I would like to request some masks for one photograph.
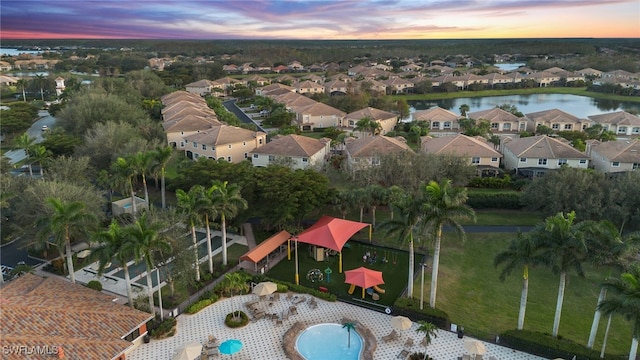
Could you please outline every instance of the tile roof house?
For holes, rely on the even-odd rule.
[[[491,108],[491,109],[467,113],[468,118],[479,120],[482,119],[490,121],[491,127],[491,131],[494,133],[515,133],[529,130],[533,130],[529,120],[525,117],[520,118],[509,112],[499,108]],[[528,129],[529,126],[532,129]]]
[[[588,126],[588,122],[582,120],[573,115],[558,109],[547,110],[525,114],[525,116],[533,122],[533,130],[537,129],[538,126],[543,125],[550,128],[555,131],[580,131]]]
[[[125,359],[126,355],[142,342],[142,338],[147,332],[146,323],[154,317],[150,314],[113,302],[114,297],[83,286],[53,277],[44,278],[30,274],[25,274],[4,286],[0,291],[0,297],[2,305],[0,335],[4,349],[16,349],[16,352],[3,353],[4,360],[60,357],[63,350],[64,359],[83,360]],[[44,352],[41,357],[39,352]]]
[[[166,121],[162,123],[163,128],[167,138],[168,145],[174,148],[183,141],[184,138],[188,136],[199,132],[208,130],[223,125],[215,116],[207,117],[195,115],[187,115],[185,116],[178,117],[174,120]]]
[[[256,95],[263,96],[267,96],[270,92],[283,89],[286,89],[287,91],[294,92],[296,91],[295,88],[284,84],[278,83],[272,83],[274,84],[267,85],[261,88],[257,89],[256,90]]]
[[[363,109],[352,112],[346,115],[342,121],[341,126],[352,130],[356,127],[356,123],[360,120],[367,117],[379,123],[381,127],[380,135],[384,135],[393,130],[398,123],[399,115],[389,112],[370,107],[368,107]]]
[[[349,169],[353,172],[375,166],[380,165],[380,159],[383,155],[403,151],[414,153],[412,149],[408,146],[402,137],[398,137],[394,138],[385,136],[369,136],[356,139],[352,138],[347,139],[345,146],[345,151],[347,158],[346,162]]]
[[[186,91],[201,96],[207,95],[212,93],[212,90],[215,86],[212,81],[205,79],[190,83],[185,86]]]
[[[334,80],[324,83],[324,92],[328,94],[334,95],[338,94],[343,95],[347,94],[350,84],[347,82],[339,80]]]
[[[331,140],[326,138],[320,139],[316,139],[304,136],[296,135],[288,135],[286,136],[277,136],[268,143],[254,150],[251,154],[251,159],[254,166],[259,167],[265,167],[271,164],[284,164],[294,169],[303,169],[311,167],[321,167],[330,153]]]
[[[607,173],[614,173],[630,171],[636,171],[640,170],[640,140],[635,139],[631,140],[620,140],[616,141],[602,142],[595,140],[588,140],[586,150],[591,159],[591,163],[596,170]]]
[[[468,158],[471,165],[478,166],[490,166],[496,168],[500,167],[500,159],[504,156],[496,151],[493,145],[487,142],[484,138],[478,137],[471,137],[461,134],[454,136],[446,136],[434,138],[427,136],[421,138],[421,150],[428,153],[439,154],[448,154]]]
[[[452,135],[457,134],[460,130],[460,126],[458,120],[461,116],[449,110],[437,106],[428,109],[415,111],[412,116],[413,121],[424,121],[429,123],[429,130],[431,134],[437,136]]]
[[[307,106],[294,106],[290,109],[296,113],[296,121],[299,128],[304,131],[312,130],[318,128],[336,127],[340,125],[346,113],[323,103],[315,102]]]
[[[300,82],[299,82],[295,84],[296,92],[300,94],[321,94],[325,93],[325,88],[324,86],[312,81],[308,80]]]
[[[602,125],[604,129],[614,132],[619,137],[640,137],[640,117],[624,111],[619,111],[617,112],[588,116],[587,119],[595,123]]]
[[[223,159],[229,162],[235,163],[239,163],[249,158],[249,153],[266,143],[266,133],[254,131],[238,127],[226,125],[220,125],[186,136],[179,142],[178,149],[184,150],[187,157],[194,160],[200,157],[205,157],[215,159]]]
[[[397,78],[388,78],[390,79],[380,81],[385,84],[386,84],[387,88],[393,93],[407,93],[413,91],[414,85],[412,82],[405,79]]]
[[[539,176],[552,169],[557,169],[564,165],[572,167],[586,169],[589,164],[589,157],[585,154],[577,150],[568,144],[562,141],[545,135],[521,138],[504,138],[502,145],[502,152],[504,156],[504,165],[507,170],[515,170],[519,173],[525,176]]]

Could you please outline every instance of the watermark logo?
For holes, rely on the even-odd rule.
[[[59,346],[51,346],[47,345],[39,346],[41,345],[36,346],[16,345],[6,346],[2,346],[2,353],[5,355],[34,355],[55,356],[62,352],[62,348]]]

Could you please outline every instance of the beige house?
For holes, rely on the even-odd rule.
[[[278,136],[268,143],[254,150],[251,154],[251,160],[253,165],[257,167],[265,167],[271,164],[281,164],[289,166],[293,169],[304,169],[312,167],[320,167],[325,163],[325,159],[329,156],[331,143],[330,139],[316,139],[304,136],[296,135],[289,135],[285,136]]]
[[[611,131],[619,137],[640,137],[640,117],[624,111],[619,111],[617,112],[588,116],[587,118],[593,122],[602,125],[603,129]]]
[[[190,93],[196,94],[202,96],[208,95],[212,93],[214,86],[213,82],[209,80],[205,79],[190,83],[185,86],[186,91]]]
[[[428,153],[439,154],[448,154],[468,158],[470,163],[475,166],[482,167],[487,167],[499,168],[500,159],[504,156],[495,150],[493,144],[488,143],[484,138],[478,137],[471,137],[461,134],[454,136],[444,136],[435,138],[427,136],[421,138],[421,150]]]
[[[187,157],[194,160],[200,157],[205,157],[213,159],[222,159],[234,163],[238,163],[249,158],[249,154],[259,147],[266,143],[266,133],[253,131],[233,126],[225,125],[221,125],[186,136],[178,145],[178,149],[184,150]]]
[[[561,76],[554,73],[544,71],[542,72],[535,72],[527,75],[524,79],[529,79],[535,81],[539,87],[544,87],[559,81],[561,80]]]
[[[167,139],[168,145],[175,148],[183,141],[185,137],[198,133],[202,131],[206,131],[222,125],[220,121],[219,122],[215,116],[207,116],[209,117],[194,115],[189,115],[177,117],[173,120],[166,121],[162,123]]]
[[[341,95],[347,94],[349,87],[349,83],[339,80],[335,80],[324,83],[324,91],[325,93],[333,95],[338,94],[343,94]]]
[[[406,151],[413,153],[413,150],[407,145],[405,140],[401,137],[394,138],[385,136],[372,136],[355,139],[351,138],[347,139],[345,146],[346,160],[348,169],[353,172],[376,166],[380,164],[380,158],[385,155],[397,152]]]
[[[440,107],[434,107],[429,109],[415,111],[412,115],[413,121],[424,121],[428,123],[430,131],[433,135],[438,136],[452,135],[457,134],[460,130],[460,126],[458,120],[461,116],[451,111]]]
[[[528,119],[525,117],[520,118],[513,114],[499,108],[493,108],[491,109],[468,113],[467,116],[472,119],[480,120],[481,119],[490,121],[491,126],[491,130],[494,134],[505,133],[513,134],[519,132],[526,131],[529,123]]]
[[[325,88],[324,86],[312,81],[308,80],[307,80],[295,84],[296,92],[300,94],[321,94],[325,93]]]
[[[552,109],[526,114],[524,115],[533,122],[533,132],[538,126],[543,125],[550,128],[554,131],[581,131],[589,125],[588,122],[582,120],[573,115],[558,109]]]
[[[591,159],[591,163],[596,170],[607,173],[614,173],[640,170],[640,140],[634,139],[632,140],[623,140],[604,142],[593,140],[588,141],[586,150]]]
[[[393,93],[407,93],[412,91],[414,87],[414,83],[410,81],[403,79],[395,77],[396,78],[390,78],[387,80],[380,81],[385,84],[388,90],[389,90]]]
[[[393,113],[369,107],[347,114],[342,121],[341,127],[353,130],[355,128],[358,121],[364,118],[369,118],[380,124],[381,128],[380,135],[384,135],[393,130],[398,122],[398,115]],[[359,134],[362,135],[371,135],[369,134]]]
[[[279,83],[272,83],[274,84],[267,85],[261,88],[257,89],[256,90],[256,95],[261,96],[266,96],[271,92],[278,90],[284,89],[291,92],[296,92],[295,88],[290,86]]]
[[[521,138],[514,138],[508,137],[503,140],[502,147],[502,152],[504,156],[504,167],[509,170],[514,170],[521,175],[533,177],[543,175],[546,171],[560,168],[562,165],[578,168],[588,169],[589,161],[589,157],[585,154],[577,150],[568,144],[562,141],[545,135]]]
[[[299,107],[292,107],[292,111],[296,112],[296,122],[300,129],[304,131],[309,131],[318,128],[337,127],[341,124],[343,119],[346,114],[342,111],[325,104],[319,102],[315,102],[312,105]]]

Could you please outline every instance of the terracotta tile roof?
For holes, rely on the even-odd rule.
[[[620,111],[616,112],[597,115],[588,116],[587,118],[600,124],[609,124],[631,126],[640,126],[640,117],[629,113],[624,111]]]
[[[185,85],[185,87],[211,87],[215,85],[209,80],[203,79]]]
[[[166,105],[172,104],[178,101],[186,100],[190,100],[204,102],[204,100],[201,96],[191,93],[184,91],[176,91],[165,95],[160,98],[161,102]]]
[[[460,117],[459,115],[447,110],[440,107],[434,107],[429,109],[416,111],[413,114],[413,120],[418,121],[457,121]]]
[[[3,346],[53,347],[63,346],[66,359],[89,360],[115,359],[133,344],[121,339],[151,319],[152,315],[112,302],[113,297],[79,285],[55,278],[42,278],[28,273],[1,288],[0,295],[2,306],[0,334]],[[5,354],[3,359],[26,359],[24,354]]]
[[[194,115],[188,115],[169,121],[164,121],[162,125],[166,133],[167,132],[194,131],[203,130],[215,127],[216,126],[220,126],[223,124],[214,117],[206,117]]]
[[[294,110],[296,112],[304,115],[317,116],[332,116],[332,115],[344,117],[347,114],[342,111],[330,106],[323,103],[315,102],[307,106],[295,107]]]
[[[580,122],[580,119],[573,115],[558,109],[552,109],[531,113],[525,114],[527,118],[531,119],[535,122],[538,121],[550,123],[559,122],[571,122],[576,123]]]
[[[640,140],[634,139],[636,140],[624,140],[604,142],[594,142],[591,146],[591,151],[596,152],[600,155],[613,162],[630,163],[640,163]]]
[[[215,113],[212,109],[205,109],[200,107],[196,107],[190,106],[192,107],[184,107],[168,113],[163,115],[163,121],[167,122],[168,121],[172,121],[185,116],[192,115],[217,119],[217,115]]]
[[[421,149],[428,153],[443,154],[451,154],[459,156],[472,157],[470,156],[485,157],[492,157],[503,158],[502,154],[495,150],[492,144],[488,144],[485,140],[467,136],[462,134],[454,136],[446,136],[434,138],[428,136],[421,139]]]
[[[363,109],[355,111],[350,113],[345,116],[345,120],[359,120],[363,118],[368,117],[374,120],[384,120],[392,118],[397,118],[399,115],[389,112],[385,111],[371,107],[368,107]]]
[[[370,137],[369,136],[351,140],[345,145],[351,157],[372,157],[399,151],[408,151],[414,153],[407,144],[399,139],[385,136],[378,136]]]
[[[263,93],[264,94],[268,94],[272,91],[276,90],[285,89],[291,92],[295,92],[295,88],[290,86],[279,83],[274,83],[269,85],[268,85],[261,88],[260,89]]]
[[[163,116],[168,115],[172,115],[187,108],[198,108],[203,110],[207,110],[209,109],[207,105],[202,103],[187,101],[181,101],[164,107],[161,112]]]
[[[536,158],[559,159],[588,159],[588,156],[565,143],[559,140],[544,135],[539,136],[511,139],[503,145],[512,152],[517,158]]]
[[[492,122],[497,121],[516,122],[521,119],[511,113],[506,111],[499,108],[493,108],[491,109],[485,110],[469,113],[467,114],[469,118],[476,119],[483,119],[488,120]]]
[[[226,125],[222,125],[184,137],[185,141],[194,142],[214,146],[237,143],[244,141],[253,141],[256,137],[258,133],[254,131],[238,127]]]
[[[329,140],[327,139],[316,139],[305,136],[295,135],[288,135],[275,138],[268,143],[254,150],[253,153],[272,155],[278,155],[296,157],[309,157],[321,151]]]

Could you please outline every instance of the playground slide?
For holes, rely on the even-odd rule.
[[[356,286],[352,284],[349,289],[348,292],[349,294],[353,294],[354,291]]]
[[[385,292],[385,290],[380,288],[377,286],[373,286],[373,288],[377,293],[384,294]]]

